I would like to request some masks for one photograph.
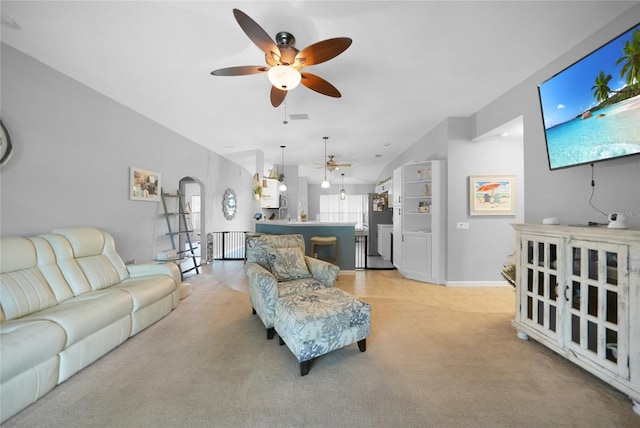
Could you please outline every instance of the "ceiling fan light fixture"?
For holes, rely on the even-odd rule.
[[[301,80],[301,73],[296,69],[287,65],[277,65],[270,68],[267,73],[269,80],[273,86],[281,90],[288,91],[298,86]]]

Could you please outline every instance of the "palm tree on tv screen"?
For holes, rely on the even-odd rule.
[[[595,81],[595,85],[591,88],[594,92],[594,96],[599,103],[608,99],[610,93],[612,92],[608,85],[612,77],[610,74],[605,76],[604,71],[600,71],[600,74],[596,77]]]
[[[616,61],[616,65],[618,65],[624,61],[626,61],[621,68],[620,76],[623,77],[626,75],[626,81],[627,85],[632,85],[640,80],[640,29],[636,29],[633,33],[631,39],[624,44],[623,49],[624,55]]]

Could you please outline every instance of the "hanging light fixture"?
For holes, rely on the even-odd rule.
[[[279,178],[281,178],[280,182],[279,191],[281,192],[285,192],[287,191],[287,187],[285,183],[284,166],[284,148],[287,146],[281,145],[282,153],[282,162],[281,164],[282,168],[282,172]]]
[[[340,198],[341,200],[345,200],[346,198],[346,193],[344,189],[344,173],[341,173],[342,183],[342,188],[340,191]]]
[[[277,65],[270,68],[267,73],[269,81],[277,88],[284,91],[288,91],[297,87],[301,80],[301,73],[296,69],[288,65]]]
[[[284,119],[282,123],[286,125],[287,123],[288,125],[287,116],[287,108],[286,99],[284,102]]]
[[[327,169],[326,166],[326,161],[327,157],[326,152],[326,146],[328,137],[323,137],[323,138],[325,142],[325,154],[324,158],[325,160],[325,164],[324,171],[325,171],[324,175],[324,179],[321,184],[321,188],[325,189],[330,188],[330,183],[327,179],[326,174]]]

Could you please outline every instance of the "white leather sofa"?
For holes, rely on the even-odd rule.
[[[83,227],[61,229],[35,237],[0,237],[0,424],[37,400],[56,386],[142,330],[169,314],[178,304],[182,290],[181,276],[176,264],[125,265],[116,252],[113,238],[107,233],[96,228]]]

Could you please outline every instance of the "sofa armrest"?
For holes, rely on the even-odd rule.
[[[182,283],[180,270],[175,263],[150,263],[146,264],[141,264],[127,265],[127,269],[131,278],[135,278],[136,277],[154,275],[166,275],[172,277],[177,287]]]
[[[329,287],[332,287],[337,278],[340,271],[340,268],[337,266],[328,262],[305,255],[305,260],[313,278],[320,281]]]

